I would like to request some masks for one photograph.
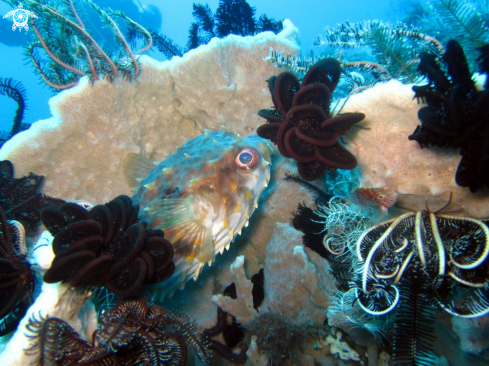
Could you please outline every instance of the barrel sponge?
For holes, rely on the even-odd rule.
[[[435,211],[448,203],[450,192],[454,192],[452,202],[445,211],[459,210],[455,214],[477,218],[485,218],[489,216],[489,195],[485,192],[471,193],[469,189],[458,186],[454,179],[457,168],[461,158],[458,149],[439,148],[421,149],[417,142],[408,140],[408,137],[420,122],[417,115],[418,110],[426,105],[415,101],[411,85],[405,85],[396,80],[392,80],[350,97],[341,113],[361,111],[367,116],[361,125],[369,129],[355,129],[350,132],[346,147],[357,157],[362,187],[379,187],[386,186],[398,192],[397,205],[416,211],[424,210],[427,204],[430,211]]]
[[[61,92],[50,100],[51,118],[34,123],[30,129],[17,135],[0,149],[0,160],[9,159],[14,164],[16,175],[21,176],[33,172],[45,176],[44,193],[67,200],[84,199],[94,204],[105,202],[120,194],[131,194],[123,176],[123,161],[128,153],[139,153],[153,161],[160,161],[175,151],[177,146],[202,133],[213,126],[223,126],[244,136],[251,134],[262,122],[256,111],[272,104],[266,80],[282,71],[262,59],[268,55],[270,46],[285,53],[299,53],[298,30],[286,19],[283,31],[277,35],[268,31],[252,37],[229,36],[223,39],[214,38],[211,42],[187,53],[182,57],[174,57],[171,61],[159,62],[145,55],[140,58],[142,73],[132,82],[117,78],[113,81],[99,80],[92,85],[87,78],[82,78],[77,86]]]

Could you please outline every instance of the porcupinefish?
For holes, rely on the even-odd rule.
[[[174,250],[175,273],[170,278],[162,282],[162,292],[172,294],[178,286],[183,288],[185,282],[192,278],[196,280],[205,263],[211,264],[218,253],[222,253],[248,223],[249,218],[257,206],[260,195],[270,180],[270,161],[272,150],[266,140],[255,135],[244,137],[226,130],[210,132],[206,130],[204,134],[186,142],[175,153],[156,165],[136,154],[129,154],[124,165],[126,177],[129,181],[139,175],[143,179],[137,179],[140,183],[132,200],[140,205],[140,220],[148,222],[148,228],[163,230],[167,239],[172,243]]]

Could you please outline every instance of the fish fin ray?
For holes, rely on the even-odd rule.
[[[162,221],[156,228],[164,230],[165,236],[172,244],[176,253],[186,257],[190,263],[194,258],[202,263],[206,263],[214,257],[214,248],[212,236],[212,228],[204,226],[201,222],[195,215],[193,211],[192,197],[187,198],[167,199],[149,202],[145,210],[157,217]]]
[[[146,177],[151,171],[155,166],[150,160],[146,158],[139,154],[133,153],[128,153],[123,162],[123,171],[126,182],[130,187],[138,186],[141,184],[137,180],[137,178]]]

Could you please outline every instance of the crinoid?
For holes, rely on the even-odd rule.
[[[194,348],[201,360],[205,362],[208,356],[208,344],[205,336],[197,332],[193,326],[188,321],[184,322],[181,317],[176,318],[169,314],[160,306],[150,306],[141,298],[126,298],[118,302],[113,309],[102,314],[99,327],[93,334],[91,344],[83,340],[65,321],[55,318],[30,318],[27,327],[29,332],[28,336],[32,339],[31,347],[25,351],[30,355],[38,355],[41,364],[60,365],[127,365],[131,364],[146,365],[170,365],[181,366],[185,365],[187,358],[187,344]],[[175,327],[180,334],[166,330],[167,325]]]
[[[0,336],[5,335],[15,330],[18,324],[32,303],[33,299],[35,281],[35,277],[27,260],[27,250],[25,242],[25,234],[24,227],[19,222],[12,220],[8,221],[2,207],[0,207]]]
[[[4,79],[0,78],[0,94],[11,98],[17,103],[18,107],[15,114],[12,127],[9,132],[5,132],[0,140],[0,149],[5,142],[19,132],[28,129],[30,125],[22,122],[26,108],[26,93],[25,89],[22,84],[11,79]]]
[[[444,51],[440,43],[432,37],[421,33],[417,28],[401,23],[394,25],[377,20],[360,23],[352,23],[348,21],[338,25],[325,27],[325,32],[324,36],[319,35],[314,41],[314,46],[325,46],[334,47],[342,51],[353,48],[367,47],[371,49],[371,54],[376,62],[348,62],[349,66],[355,68],[362,73],[369,70],[364,67],[362,71],[362,64],[368,67],[378,81],[383,81],[394,78],[404,82],[412,83],[420,79],[420,74],[416,69],[416,65],[414,61],[418,56],[420,50],[428,49],[442,55]]]
[[[356,250],[360,265],[358,273],[358,279],[352,282],[352,291],[356,292],[359,305],[368,313],[374,315],[385,315],[397,307],[394,336],[394,364],[411,364],[409,360],[416,360],[421,364],[431,365],[434,359],[430,348],[433,341],[434,317],[436,304],[452,315],[469,318],[489,314],[489,280],[487,273],[489,266],[489,229],[484,221],[463,217],[452,216],[440,213],[450,202],[443,208],[435,212],[425,211],[408,213],[375,226],[364,232],[358,240]]]
[[[40,220],[40,212],[42,208],[49,206],[57,207],[64,203],[65,201],[47,196],[38,192],[45,176],[39,176],[33,173],[29,173],[29,175],[21,178],[14,178],[14,167],[9,160],[0,161],[0,203],[8,220],[15,220],[21,223],[28,233],[34,231]]]
[[[458,185],[464,187],[469,187],[472,193],[484,187],[489,187],[489,166],[485,157],[489,154],[489,146],[486,139],[489,134],[489,115],[486,107],[489,101],[489,90],[487,80],[483,91],[477,90],[463,50],[459,43],[454,40],[450,40],[447,45],[445,53],[441,59],[446,67],[446,73],[442,68],[437,57],[433,54],[425,52],[421,54],[418,69],[430,82],[426,85],[413,87],[416,99],[426,102],[428,106],[421,108],[418,113],[421,124],[408,138],[418,142],[421,148],[435,146],[454,148],[460,148],[461,159],[454,179]],[[489,46],[480,47],[480,72],[489,76]]]
[[[257,134],[261,137],[269,139],[276,144],[282,155],[298,160],[299,175],[308,182],[321,178],[328,170],[333,171],[337,169],[353,169],[357,164],[355,157],[338,142],[339,137],[347,133],[352,126],[365,118],[363,113],[353,113],[341,114],[331,117],[330,109],[331,94],[335,89],[339,81],[341,70],[340,64],[337,60],[331,58],[320,61],[311,67],[300,84],[296,76],[289,72],[283,72],[277,77],[272,77],[267,81],[275,109],[260,110],[258,114],[269,122],[257,128]]]
[[[146,230],[145,224],[137,221],[139,206],[133,204],[128,196],[119,196],[106,204],[95,206],[88,210],[75,203],[65,203],[58,208],[45,208],[41,214],[43,223],[54,237],[53,244],[54,259],[50,269],[44,275],[44,281],[48,283],[63,282],[70,282],[72,287],[87,286],[104,286],[120,297],[133,295],[144,284],[158,283],[168,278],[174,272],[173,249],[161,230]]]
[[[35,13],[38,19],[34,21],[31,17],[30,24],[38,39],[30,44],[26,51],[26,55],[32,62],[36,70],[47,85],[56,90],[66,89],[76,85],[82,76],[87,75],[94,81],[105,75],[111,79],[120,73],[127,78],[137,77],[140,70],[137,55],[144,52],[152,46],[152,37],[144,28],[126,16],[121,12],[108,9],[104,11],[89,0],[83,1],[99,14],[101,19],[113,32],[120,52],[106,52],[94,39],[86,28],[77,11],[74,0],[56,1],[55,8],[42,1],[27,0],[24,4],[27,9]],[[139,33],[146,43],[133,50],[126,40],[114,19],[122,19],[127,24],[130,33]],[[36,49],[42,48],[50,60],[46,65],[41,65],[41,58]],[[17,7],[16,1],[6,0],[12,6]]]
[[[271,31],[276,34],[280,32],[283,28],[281,21],[276,21],[263,13],[257,21],[255,18],[255,8],[250,6],[246,0],[221,0],[214,15],[208,4],[193,4],[193,15],[196,20],[190,27],[187,46],[187,50],[195,48],[202,44],[206,44],[214,37],[223,38],[231,34],[239,35],[243,36],[254,35],[261,32]]]
[[[209,338],[210,344],[209,348],[214,352],[233,363],[233,364],[240,365],[246,363],[247,359],[246,353],[248,349],[248,345],[244,343],[242,344],[240,353],[234,353],[232,349],[238,345],[244,338],[244,331],[240,324],[236,322],[236,319],[218,307],[217,312],[217,322],[213,327],[206,329],[203,333]],[[211,338],[220,334],[222,334],[225,344]],[[229,324],[228,318],[232,318]]]

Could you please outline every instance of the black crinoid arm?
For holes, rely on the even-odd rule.
[[[489,187],[489,107],[489,90],[487,78],[483,90],[477,90],[464,52],[458,41],[450,40],[447,45],[445,54],[442,58],[442,64],[438,61],[437,57],[429,53],[422,53],[420,57],[419,71],[428,79],[429,84],[421,86],[414,86],[415,98],[427,103],[426,107],[421,108],[418,113],[421,124],[408,139],[417,141],[422,148],[435,146],[453,148],[460,148],[461,159],[455,177],[456,183],[460,186],[470,188],[471,192],[475,192],[479,189]],[[489,44],[480,48],[479,67],[480,73],[489,75]]]

